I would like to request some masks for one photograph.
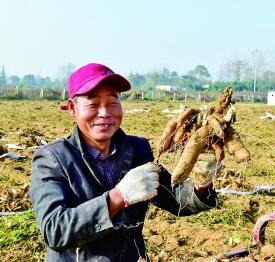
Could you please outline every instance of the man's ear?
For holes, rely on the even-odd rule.
[[[75,112],[76,102],[71,98],[69,98],[68,101],[68,110],[71,115],[71,116],[75,116]]]

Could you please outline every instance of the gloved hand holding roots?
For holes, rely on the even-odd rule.
[[[153,198],[153,197],[157,195],[157,189],[159,185],[159,167],[151,162],[146,164],[142,165],[130,170],[125,176],[119,183],[116,187],[118,188],[125,202],[126,206],[134,204],[143,201],[149,200]]]
[[[224,157],[224,145],[227,149],[229,154],[233,154],[238,161],[246,161],[250,160],[250,153],[242,143],[239,135],[231,125],[236,121],[236,108],[231,102],[233,92],[231,87],[227,87],[221,94],[219,104],[206,109],[201,109],[186,108],[177,118],[173,118],[167,125],[159,142],[157,148],[157,158],[166,151],[172,151],[177,147],[182,147],[183,151],[179,160],[172,174],[172,178],[171,182],[172,186],[183,182],[190,175],[191,171],[199,173],[208,173],[211,177],[211,171],[219,172],[221,166],[221,162]],[[211,153],[213,154],[205,154],[205,152]]]

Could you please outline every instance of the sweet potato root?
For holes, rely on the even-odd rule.
[[[197,130],[190,138],[186,144],[182,154],[177,165],[174,170],[172,174],[172,186],[176,185],[177,183],[181,183],[186,180],[194,166],[200,153],[203,151],[209,131],[208,126],[203,126]]]
[[[250,159],[250,154],[248,150],[246,149],[241,141],[239,134],[231,127],[230,127],[225,138],[225,145],[227,149],[229,154],[234,155],[238,162],[239,161],[249,161]]]
[[[231,99],[233,92],[233,91],[231,87],[227,87],[222,93],[220,97],[219,105],[217,107],[216,105],[215,111],[216,113],[224,115],[227,110],[228,107],[231,103]]]
[[[167,125],[166,129],[165,129],[159,142],[157,148],[157,153],[159,157],[163,152],[164,152],[168,150],[171,146],[172,140],[173,142],[173,138],[177,125],[177,123],[173,118]]]
[[[185,127],[179,127],[176,132],[173,139],[173,144],[176,144],[184,140],[187,136],[186,132]]]
[[[250,154],[242,143],[239,135],[231,126],[236,120],[236,108],[231,102],[233,92],[231,87],[227,87],[222,93],[218,105],[200,109],[186,108],[178,117],[171,120],[166,127],[157,147],[157,158],[164,152],[168,150],[171,152],[178,148],[183,150],[179,160],[172,174],[172,186],[183,182],[189,175],[193,168],[197,170],[200,167],[195,165],[201,153],[205,151],[211,151],[212,157],[220,164],[224,157],[224,147],[226,146],[229,153],[230,154],[234,155],[237,161],[246,161],[250,160]],[[202,162],[206,165],[208,160]]]
[[[195,115],[199,113],[199,110],[197,110],[192,108],[188,108],[182,112],[179,116],[176,121],[177,121],[177,128],[181,127],[186,120]]]
[[[208,115],[207,118],[208,125],[210,129],[211,129],[214,134],[221,138],[224,138],[224,132],[219,121],[214,117],[212,115]]]
[[[214,150],[215,157],[217,161],[221,161],[224,157],[224,148],[223,150],[224,145],[222,140],[220,139],[219,139],[214,142],[212,142],[212,147]]]

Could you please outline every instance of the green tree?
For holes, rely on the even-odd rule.
[[[160,80],[159,84],[170,84],[170,72],[168,68],[164,67],[160,75]]]
[[[50,77],[46,76],[48,77],[46,77],[42,80],[44,80],[44,87],[49,88],[47,87],[52,87],[53,85],[53,83]]]
[[[146,74],[146,81],[144,85],[144,89],[148,89],[151,90],[155,88],[156,86],[157,85],[162,84],[162,75],[160,73],[156,72],[154,72]]]
[[[20,77],[16,75],[12,75],[10,76],[9,76],[7,80],[7,84],[14,86],[16,86],[20,84]]]
[[[22,82],[23,86],[32,87],[36,86],[36,79],[34,75],[32,74],[27,74],[29,75],[24,75],[22,79]]]
[[[182,90],[190,90],[195,89],[196,86],[198,82],[197,78],[194,77],[194,76],[187,74],[181,77],[179,81],[179,85]]]
[[[197,65],[194,70],[189,71],[189,75],[197,79],[200,85],[205,84],[211,79],[211,76],[207,68],[203,65]]]
[[[237,60],[232,63],[232,69],[233,81],[237,83],[241,82],[243,79],[244,81],[245,73],[247,66],[246,62],[242,60]]]
[[[180,85],[179,84],[180,78],[177,72],[176,71],[172,71],[170,74],[170,84],[176,86]]]
[[[0,76],[0,85],[2,86],[6,84],[7,82],[5,70],[5,69],[3,64],[2,69]]]
[[[264,72],[262,76],[262,80],[263,80],[262,82],[263,90],[275,90],[275,72],[268,70]]]
[[[35,76],[35,81],[34,86],[39,87],[44,87],[44,78],[38,75]]]
[[[57,77],[59,84],[60,87],[66,87],[67,85],[68,78],[70,74],[74,71],[75,67],[72,63],[68,63],[68,64],[63,65],[59,67],[57,75]]]
[[[133,88],[138,88],[144,85],[146,81],[145,77],[141,74],[137,73],[133,74],[135,73],[130,73],[127,78],[131,84]]]

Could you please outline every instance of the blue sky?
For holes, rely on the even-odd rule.
[[[220,66],[230,59],[243,58],[256,48],[273,54],[275,50],[275,1],[269,0],[188,0],[131,0],[77,0],[0,0],[0,65],[4,65],[8,75],[17,74],[21,76],[30,73],[54,77],[60,66],[69,63],[80,66],[90,62],[99,62],[107,65],[117,72],[125,75],[132,71],[144,73],[148,71],[159,70],[165,67],[182,74],[192,69],[199,64],[205,65],[213,76],[218,73]]]

